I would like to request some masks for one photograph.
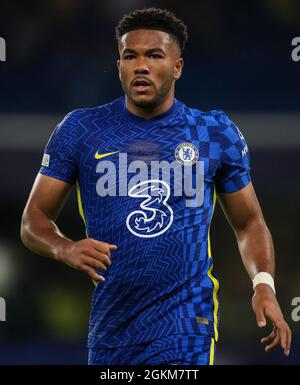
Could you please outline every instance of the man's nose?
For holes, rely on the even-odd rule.
[[[135,74],[149,74],[149,69],[147,65],[145,60],[141,58],[142,59],[138,59],[136,63]]]

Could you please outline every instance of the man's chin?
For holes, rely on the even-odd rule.
[[[136,107],[147,109],[152,109],[158,106],[157,100],[152,97],[150,97],[147,95],[140,95],[138,96],[132,97],[131,99],[133,103]]]

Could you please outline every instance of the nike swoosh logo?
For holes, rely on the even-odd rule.
[[[118,151],[112,152],[101,154],[98,153],[98,150],[95,155],[95,159],[101,159],[105,157],[109,156],[113,154],[118,153]]]

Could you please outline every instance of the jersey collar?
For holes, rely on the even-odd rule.
[[[127,109],[126,104],[125,96],[124,95],[121,99],[122,109],[122,114],[131,122],[144,125],[162,124],[169,120],[169,119],[173,118],[177,115],[178,109],[180,103],[175,97],[172,105],[168,110],[161,114],[149,119],[144,118],[134,114]]]

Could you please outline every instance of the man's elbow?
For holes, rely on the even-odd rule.
[[[261,216],[257,216],[253,218],[252,218],[234,229],[237,239],[240,239],[250,234],[255,233],[259,233],[267,235],[269,237],[271,237],[271,234],[263,217]]]
[[[22,216],[21,221],[20,232],[20,236],[21,240],[25,247],[30,248],[30,227],[31,227],[30,223],[31,223],[30,219],[30,215],[27,209],[25,209]]]

